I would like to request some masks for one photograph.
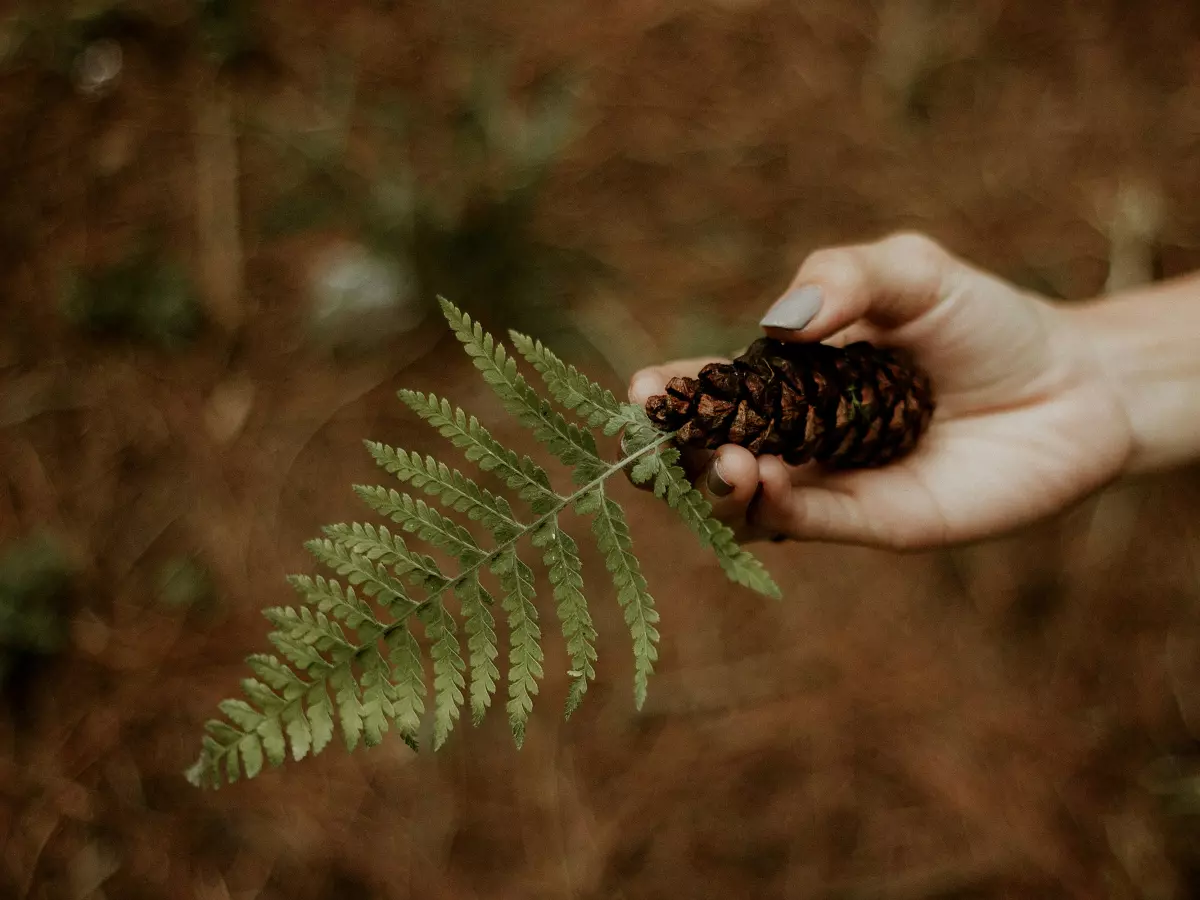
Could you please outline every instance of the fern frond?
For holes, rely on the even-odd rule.
[[[533,543],[545,550],[543,561],[547,566],[571,666],[568,675],[571,679],[564,711],[568,718],[579,706],[591,680],[596,676],[594,665],[597,655],[594,645],[597,633],[592,621],[583,590],[582,565],[575,540],[559,528],[556,521],[547,524],[534,535]]]
[[[289,578],[289,582],[306,603],[323,613],[331,614],[336,618],[356,630],[364,626],[368,629],[377,629],[381,627],[370,606],[358,598],[353,588],[345,589],[335,580],[328,580],[321,576],[314,578],[302,575],[294,575]]]
[[[493,570],[498,575],[505,592],[502,604],[508,616],[511,649],[509,659],[509,700],[506,706],[514,739],[518,747],[523,745],[527,719],[532,709],[533,697],[538,691],[537,681],[543,676],[541,638],[537,610],[533,602],[534,592],[532,571],[519,559],[515,551],[509,550],[496,563]]]
[[[465,683],[463,672],[465,665],[461,657],[456,625],[452,616],[442,603],[435,601],[424,607],[418,613],[430,644],[430,654],[433,661],[434,683],[434,748],[439,749],[443,745],[458,718],[464,699],[463,690]]]
[[[395,449],[381,443],[368,441],[366,445],[380,467],[400,480],[437,497],[444,506],[458,512],[465,512],[470,519],[481,523],[500,541],[507,540],[522,529],[505,497],[492,494],[456,469],[452,469],[427,455],[423,460],[417,454]]]
[[[395,688],[390,681],[391,669],[377,646],[372,646],[362,655],[361,698],[363,741],[369,747],[381,743],[395,714],[393,703]]]
[[[711,516],[712,506],[697,489],[691,485],[683,469],[672,461],[678,457],[678,451],[671,450],[655,455],[645,455],[634,468],[645,465],[641,474],[646,473],[645,481],[654,480],[654,493],[665,499],[697,537],[703,546],[710,548],[729,579],[764,595],[775,598],[781,597],[780,589],[757,557],[738,545],[732,529]]]
[[[286,731],[288,741],[291,745],[294,759],[298,761],[306,756],[313,743],[312,729],[301,702],[295,702],[302,699],[311,686],[275,657],[264,654],[254,654],[246,660],[256,675],[282,697],[286,704],[280,709],[279,722]]]
[[[363,732],[363,708],[360,701],[360,691],[359,686],[349,666],[339,666],[330,672],[327,680],[329,686],[334,692],[334,701],[338,716],[338,721],[347,750],[352,752],[358,745]]]
[[[473,721],[477,725],[481,722],[495,692],[500,673],[495,661],[499,654],[494,617],[489,608],[494,602],[486,590],[480,583],[476,575],[464,582],[458,594],[462,607],[468,641],[470,672],[470,683],[469,692]]]
[[[562,405],[576,414],[592,428],[602,428],[605,436],[613,436],[623,428],[638,425],[638,419],[632,411],[639,408],[618,402],[612,392],[593,382],[577,370],[575,366],[566,364],[540,342],[521,333],[510,330],[511,339],[524,357],[540,374],[554,398]]]
[[[415,533],[419,538],[459,558],[466,566],[486,555],[469,531],[420,500],[416,500],[409,495],[377,488],[356,485],[355,491],[371,509],[389,518],[407,532]]]
[[[264,760],[276,766],[285,758],[287,740],[291,742],[294,759],[322,751],[333,737],[333,710],[325,685],[339,688],[338,703],[348,747],[352,749],[359,733],[349,712],[357,705],[357,685],[353,689],[353,703],[345,692],[352,681],[351,662],[358,648],[348,641],[337,622],[329,619],[324,612],[284,607],[264,611],[277,630],[271,636],[279,651],[298,669],[313,677],[308,682],[293,671],[286,675],[279,659],[259,653],[250,658],[251,667],[263,680],[245,679],[241,687],[248,700],[226,700],[218,706],[228,721],[209,720],[200,758],[185,774],[194,784],[212,786],[244,776],[251,779],[261,772]],[[334,604],[351,619],[348,610],[357,606],[352,599]],[[365,617],[358,627],[370,631],[375,625]],[[337,597],[336,590],[329,590],[323,597]]]
[[[424,702],[426,691],[419,643],[408,628],[400,628],[390,633],[386,641],[392,666],[395,691],[393,698],[393,709],[396,726],[408,744],[416,750],[417,735],[425,709]]]
[[[506,408],[570,473],[575,488],[559,494],[542,465],[505,447],[474,417],[436,395],[404,390],[400,399],[483,470],[494,474],[529,510],[518,515],[508,497],[485,489],[465,474],[437,460],[372,441],[365,446],[380,467],[432,501],[384,487],[355,486],[356,493],[371,510],[390,519],[397,528],[361,523],[331,525],[306,546],[315,559],[344,580],[299,574],[290,580],[302,604],[265,610],[278,656],[258,654],[248,658],[254,677],[243,680],[243,699],[221,703],[222,718],[207,723],[199,760],[186,774],[194,783],[212,786],[256,775],[267,765],[321,753],[339,730],[347,747],[378,744],[393,727],[414,749],[430,697],[434,748],[444,745],[469,701],[473,721],[478,723],[489,708],[501,676],[493,597],[481,579],[488,574],[498,582],[508,627],[507,710],[516,745],[522,745],[545,666],[532,569],[522,557],[522,543],[534,545],[547,572],[571,667],[565,709],[568,716],[577,708],[596,673],[596,629],[587,603],[580,550],[559,520],[567,510],[589,518],[633,641],[635,704],[641,708],[658,654],[658,614],[636,557],[625,512],[607,492],[608,481],[624,472],[667,502],[716,557],[730,579],[771,595],[779,591],[758,561],[735,543],[732,530],[711,518],[711,508],[678,465],[679,454],[636,406],[622,402],[533,339],[514,333],[516,347],[541,375],[553,398],[583,421],[586,428],[569,421],[530,386],[505,348],[462,311],[443,300],[445,316],[473,362]],[[600,453],[593,430],[622,435],[621,453],[611,462]],[[435,547],[455,561],[445,568],[416,546]],[[461,519],[479,523],[491,538],[484,547]],[[427,645],[433,676],[427,686],[421,644]],[[418,620],[424,628],[421,641],[413,631]]]
[[[626,622],[632,635],[635,661],[634,695],[636,707],[640,710],[646,699],[649,679],[658,656],[657,647],[659,633],[655,627],[659,616],[640,569],[640,564],[632,549],[632,543],[627,523],[620,505],[603,495],[603,488],[598,488],[596,500],[598,506],[593,525],[600,549],[605,556],[606,564],[616,586],[618,601],[624,610]]]
[[[493,389],[508,412],[533,431],[534,437],[564,464],[574,468],[574,477],[577,484],[584,484],[594,479],[607,468],[607,463],[600,458],[593,434],[569,422],[530,387],[501,343],[497,342],[466,314],[445,299],[440,299],[441,306],[453,330],[485,380]]]
[[[347,567],[366,568],[364,561],[375,563],[373,570],[375,577],[380,577],[382,567],[389,567],[398,578],[408,577],[411,582],[430,590],[444,585],[447,579],[431,556],[410,550],[399,535],[392,535],[385,526],[376,527],[370,524],[353,523],[326,526],[323,530],[328,540],[324,542],[310,542],[310,552],[320,553],[319,560],[337,571],[343,560],[348,559]],[[330,542],[337,546],[331,551],[326,546]]]
[[[638,485],[652,482],[655,495],[666,500],[705,547],[711,549],[728,578],[759,593],[776,598],[781,596],[780,590],[759,560],[739,545],[731,528],[711,516],[712,506],[691,483],[683,469],[678,464],[680,451],[672,446],[652,454],[640,453],[656,441],[661,433],[651,424],[641,407],[632,406],[630,414],[633,423],[625,429],[624,448],[632,456],[641,454],[630,470],[631,480]]]
[[[526,456],[521,457],[495,440],[474,416],[467,416],[462,410],[451,407],[448,401],[429,394],[401,389],[399,396],[406,405],[434,427],[457,447],[464,450],[467,459],[477,464],[483,471],[494,472],[504,480],[508,487],[519,492],[519,497],[531,504],[535,513],[544,513],[556,503],[557,495],[551,487],[547,472]]]
[[[339,664],[348,660],[356,650],[336,621],[332,621],[322,612],[313,613],[309,608],[277,607],[264,610],[264,615],[276,629],[272,636],[283,655],[306,671],[321,670],[333,663]],[[369,635],[373,630],[372,624],[363,623]],[[308,652],[296,653],[302,648]]]
[[[377,598],[382,604],[389,605],[398,601],[411,601],[405,586],[388,571],[387,567],[355,552],[345,545],[326,538],[310,540],[305,545],[313,557],[347,579],[353,585],[360,587],[364,594]]]

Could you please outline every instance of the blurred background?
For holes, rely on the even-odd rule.
[[[349,756],[340,748],[212,794],[182,780],[217,700],[235,693],[245,654],[265,647],[261,607],[291,601],[285,574],[316,571],[301,546],[324,523],[364,517],[348,486],[378,482],[362,438],[456,458],[394,398],[401,385],[449,395],[514,446],[530,451],[449,339],[433,302],[442,293],[493,327],[529,330],[617,392],[635,368],[675,355],[731,351],[755,333],[757,318],[812,248],[916,227],[978,264],[1065,301],[1200,268],[1200,7],[1188,0],[1045,3],[1038,0],[614,0],[610,3],[341,0],[7,0],[0,32],[0,896],[19,898],[701,898],[1200,897],[1200,595],[1196,471],[1122,484],[1061,518],[1002,541],[909,557],[822,545],[762,549],[786,596],[774,603],[730,586],[669,511],[627,490],[635,541],[662,612],[663,656],[644,712],[632,708],[628,638],[596,554],[583,541],[600,641],[600,679],[570,724],[560,719],[566,667],[560,641],[548,634],[547,676],[523,751],[514,750],[502,713],[458,732],[438,755],[413,755],[398,738]]]

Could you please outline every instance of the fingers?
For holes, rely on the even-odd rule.
[[[666,383],[673,377],[694,377],[703,366],[712,362],[725,362],[729,361],[718,356],[677,360],[643,369],[632,375],[629,388],[629,397],[631,402],[642,405],[652,396],[664,392]]]
[[[877,528],[870,515],[869,503],[863,503],[853,494],[822,487],[793,487],[791,470],[776,456],[757,457],[737,445],[725,445],[714,454],[711,463],[696,479],[696,486],[713,505],[713,515],[733,528],[739,540],[758,540],[782,537],[800,540],[829,541],[880,546],[894,545],[896,541],[893,531]]]
[[[870,324],[893,330],[926,314],[949,295],[953,277],[966,267],[932,240],[916,234],[898,234],[872,244],[817,250],[804,261],[788,291],[768,311],[761,323],[771,336],[786,341],[821,341],[863,318]]]
[[[1051,305],[959,260],[927,238],[903,233],[872,244],[818,250],[803,263],[791,288],[763,317],[763,327],[776,339],[806,342],[829,341],[839,345],[865,339],[881,345],[904,347],[915,355],[937,384],[943,415],[1013,405],[1044,392],[1044,377],[1055,367],[1054,317]]]
[[[755,536],[783,535],[796,540],[853,544],[893,550],[914,550],[947,544],[951,536],[945,515],[924,483],[928,477],[927,465],[901,463],[884,470],[867,470],[817,475],[796,485],[786,467],[779,463],[777,472],[773,466],[761,465],[762,490],[748,517]]]
[[[767,536],[778,535],[797,540],[861,544],[881,546],[885,543],[872,527],[864,506],[855,496],[821,487],[800,487],[768,497],[766,489],[752,519],[755,532]]]

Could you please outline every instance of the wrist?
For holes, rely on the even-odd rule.
[[[1132,449],[1125,470],[1129,474],[1158,470],[1188,462],[1200,456],[1200,283],[1190,281],[1165,284],[1096,300],[1068,309],[1067,314],[1074,320],[1098,374],[1129,422]]]

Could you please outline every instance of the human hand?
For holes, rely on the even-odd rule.
[[[1133,438],[1128,415],[1098,360],[1086,333],[1068,309],[1024,292],[959,260],[925,237],[903,233],[872,244],[816,251],[803,263],[789,290],[762,319],[767,334],[781,340],[846,344],[856,340],[907,348],[931,375],[938,407],[931,425],[912,454],[877,470],[830,471],[814,463],[792,468],[775,456],[757,457],[732,443],[713,452],[685,451],[685,463],[697,486],[714,505],[714,514],[735,529],[742,540],[784,537],[916,550],[996,535],[1061,510],[1117,477],[1131,454]],[[642,405],[676,375],[694,376],[712,358],[676,361],[642,370],[631,379],[630,399]]]

